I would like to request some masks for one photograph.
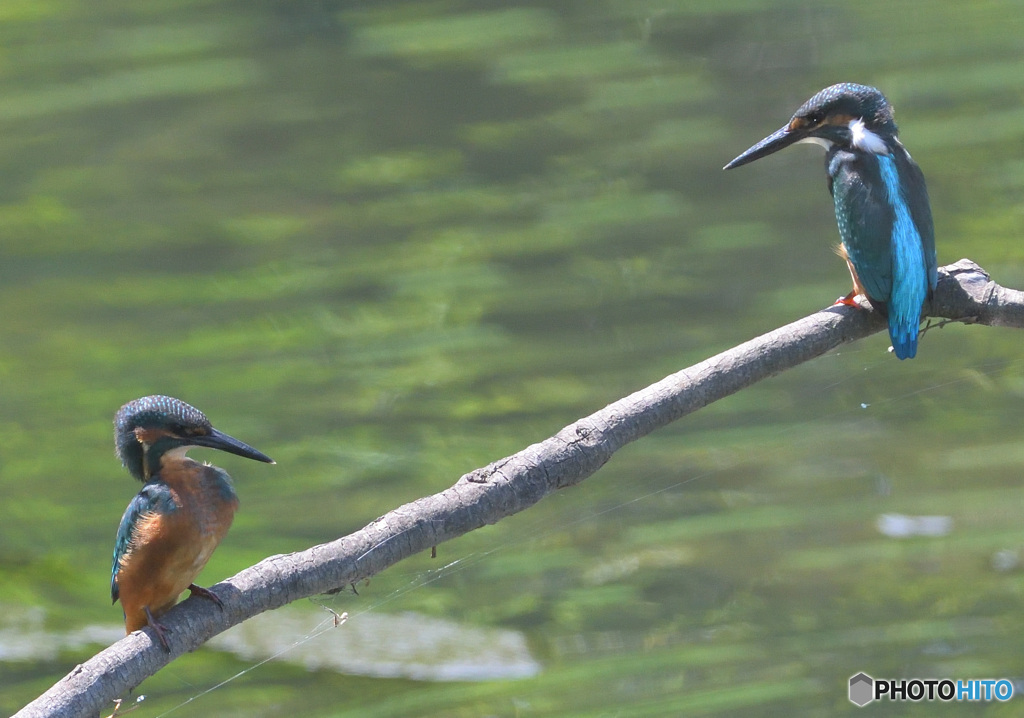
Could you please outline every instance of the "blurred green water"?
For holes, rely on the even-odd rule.
[[[337,537],[664,375],[819,308],[848,290],[819,154],[802,146],[733,173],[720,166],[783,122],[809,94],[836,80],[877,84],[895,104],[905,142],[929,178],[941,264],[970,256],[1007,286],[1024,287],[1021,188],[1024,184],[1024,77],[1018,57],[1024,22],[1017,3],[885,3],[503,3],[209,2],[76,5],[58,0],[0,8],[0,607],[0,709],[14,711],[112,638],[73,633],[117,626],[121,613],[106,603],[113,532],[136,487],[112,456],[110,420],[120,403],[147,393],[170,393],[200,406],[218,426],[274,456],[277,468],[207,455],[235,475],[243,510],[202,578],[210,584],[262,558]],[[928,333],[914,362],[895,362],[879,335],[741,393],[626,449],[584,486],[392,570],[351,594],[320,601],[353,617],[417,612],[425,628],[437,620],[519,633],[540,670],[531,678],[445,681],[303,666],[307,643],[179,709],[175,715],[832,715],[849,711],[844,682],[859,670],[878,676],[1020,677],[1024,672],[1016,629],[1024,581],[1020,538],[1023,374],[1018,331],[954,326]],[[140,688],[148,699],[135,715],[158,715],[262,659],[211,647],[181,659]],[[951,517],[948,535],[892,539],[876,527],[883,513]],[[285,645],[305,638],[293,625],[267,624]],[[326,615],[312,602],[302,606],[311,632]],[[899,707],[902,715],[934,711],[934,706]],[[341,642],[331,630],[307,644]],[[1015,705],[972,707],[998,715]]]

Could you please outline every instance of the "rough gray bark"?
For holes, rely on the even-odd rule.
[[[573,423],[546,440],[463,476],[447,490],[399,507],[351,535],[295,554],[272,556],[212,587],[225,603],[222,611],[205,599],[186,600],[160,619],[169,629],[170,653],[165,652],[148,629],[128,636],[77,667],[18,714],[15,718],[93,716],[179,655],[197,648],[211,637],[252,616],[299,599],[345,587],[373,575],[411,555],[528,508],[556,490],[579,483],[600,468],[619,448],[669,423],[759,381],[885,328],[885,321],[876,313],[835,305],[759,337],[674,374]],[[974,262],[963,260],[940,269],[939,284],[928,314],[933,317],[970,323],[1024,328],[1024,293],[996,285]]]

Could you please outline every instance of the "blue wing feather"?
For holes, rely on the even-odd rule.
[[[904,179],[903,186],[912,219],[919,233],[926,264],[926,268],[929,290],[934,290],[937,283],[937,259],[934,236],[934,229],[927,189],[923,173],[906,150],[895,154],[894,158]]]
[[[148,484],[134,497],[123,514],[116,537],[113,555],[111,582],[111,593],[112,603],[119,599],[119,588],[116,580],[121,560],[131,546],[134,533],[140,519],[151,513],[168,513],[179,508],[168,485],[158,481]]]

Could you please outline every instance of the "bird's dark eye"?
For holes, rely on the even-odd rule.
[[[821,112],[812,112],[805,117],[806,127],[811,128],[816,127],[822,123],[824,119],[824,114]]]
[[[790,131],[807,131],[815,129],[823,123],[825,119],[825,113],[820,111],[814,111],[804,115],[797,115],[790,121],[789,128]]]

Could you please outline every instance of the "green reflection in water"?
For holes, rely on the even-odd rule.
[[[136,3],[84,9],[54,1],[0,7],[0,158],[0,581],[4,611],[38,652],[15,653],[0,630],[0,710],[14,711],[115,635],[120,612],[106,604],[113,531],[136,486],[113,460],[109,420],[123,401],[155,391],[178,395],[280,461],[264,476],[232,458],[199,453],[235,475],[243,509],[202,578],[209,584],[267,555],[300,549],[358,528],[396,505],[444,488],[464,472],[544,438],[565,424],[671,372],[826,305],[848,289],[818,154],[801,147],[741,174],[721,173],[721,164],[783,122],[810,93],[840,79],[878,84],[895,104],[905,143],[928,175],[942,264],[969,255],[1007,286],[1022,286],[1020,11],[1014,3],[830,3],[807,6],[749,0],[727,3],[664,2],[638,11],[634,4],[554,3],[499,7],[484,3]],[[521,635],[539,674],[514,680],[438,682],[363,677],[279,661],[260,666],[176,712],[211,715],[830,715],[854,710],[844,695],[849,675],[995,677],[1019,675],[1021,405],[1024,383],[1018,331],[953,326],[925,335],[918,360],[896,363],[876,336],[756,386],[625,449],[592,480],[513,518],[410,561],[324,604],[352,615],[340,633],[411,610],[430,621]],[[258,662],[209,648],[183,658],[146,683],[140,715],[157,715]],[[949,534],[892,539],[878,529],[880,515],[948,517]]]

